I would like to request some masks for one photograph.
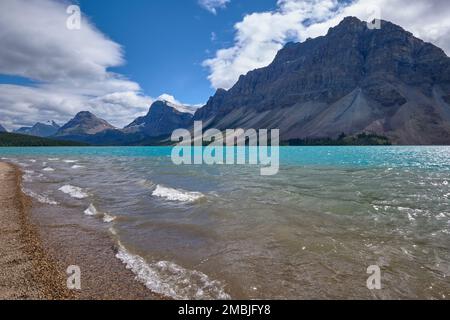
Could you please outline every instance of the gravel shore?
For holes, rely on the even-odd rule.
[[[19,167],[9,163],[0,162],[0,300],[134,300],[165,299],[165,297],[152,293],[142,284],[135,280],[135,276],[121,261],[116,258],[117,246],[108,233],[98,232],[88,226],[81,226],[74,221],[70,222],[69,217],[78,218],[78,213],[62,207],[44,205],[25,195],[22,190],[22,173]],[[75,264],[81,268],[82,290],[67,290],[67,281],[66,268]]]
[[[4,300],[21,299],[49,299],[53,300],[72,299],[72,294],[65,286],[66,280],[65,275],[56,268],[55,261],[47,254],[43,248],[39,234],[29,219],[29,213],[31,202],[21,191],[21,173],[19,169],[7,163],[0,163],[0,299]]]

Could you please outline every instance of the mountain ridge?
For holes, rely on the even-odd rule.
[[[140,117],[125,127],[123,130],[126,133],[142,132],[149,137],[155,137],[169,135],[176,129],[187,128],[191,125],[192,121],[194,115],[188,109],[183,106],[177,105],[167,101],[161,100],[156,101],[150,106],[149,111],[146,116]]]
[[[381,21],[381,29],[369,29],[366,23],[354,17],[347,17],[323,36],[297,43],[289,42],[279,51],[271,64],[240,76],[236,84],[228,90],[218,89],[205,105],[197,110],[162,99],[154,102],[145,116],[139,117],[122,129],[118,129],[87,111],[82,111],[58,130],[54,137],[58,139],[69,139],[93,144],[118,145],[133,145],[167,143],[172,132],[177,129],[192,129],[193,121],[202,121],[205,129],[216,128],[222,131],[235,128],[250,129],[280,129],[282,142],[307,143],[333,141],[344,141],[338,137],[372,137],[385,143],[409,145],[450,145],[450,59],[442,49],[421,40],[399,26],[387,21]]]
[[[69,136],[82,135],[93,135],[101,132],[107,130],[112,130],[117,129],[105,120],[99,118],[92,113],[88,111],[82,111],[77,113],[74,118],[69,121],[63,126],[59,129],[55,135],[57,137]]]
[[[228,128],[280,128],[282,140],[321,138],[327,137],[336,138],[341,134],[354,135],[364,132],[386,136],[396,144],[450,144],[450,60],[442,49],[414,37],[411,33],[392,23],[383,20],[381,30],[370,30],[365,23],[354,17],[347,17],[337,26],[330,29],[327,35],[299,43],[290,43],[280,50],[269,66],[251,71],[240,77],[237,83],[229,90],[219,89],[203,108],[196,112],[194,119],[203,121],[206,127],[212,127],[222,130]]]
[[[36,124],[31,127],[23,127],[18,129],[14,131],[14,133],[23,134],[39,137],[48,137],[52,136],[57,133],[57,132],[60,128],[60,127],[56,122],[52,121],[49,121],[46,123],[37,122]]]

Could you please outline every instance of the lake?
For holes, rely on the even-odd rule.
[[[280,170],[276,176],[261,176],[259,165],[196,165],[176,166],[171,162],[171,147],[79,147],[73,148],[0,148],[0,159],[18,164],[24,172],[23,191],[48,208],[49,215],[108,230],[119,249],[117,256],[151,291],[176,299],[315,299],[354,298],[369,299],[406,298],[447,299],[450,293],[450,147],[281,147],[280,152]],[[367,290],[368,266],[378,265],[382,272],[382,290]]]

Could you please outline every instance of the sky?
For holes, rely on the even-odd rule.
[[[242,74],[270,64],[278,51],[289,41],[302,41],[326,34],[329,28],[335,26],[346,16],[356,16],[364,21],[379,18],[388,20],[400,25],[424,40],[434,43],[450,54],[450,0],[296,0],[56,0],[0,0],[0,123],[10,130],[50,120],[63,124],[80,111],[88,110],[118,127],[123,127],[148,111],[152,102],[160,98],[187,105],[202,106],[218,88],[230,89]],[[73,4],[81,9],[81,28],[72,30],[67,27],[67,21],[73,21],[73,11],[66,11]]]

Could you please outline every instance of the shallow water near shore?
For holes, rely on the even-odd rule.
[[[449,299],[450,293],[450,147],[281,147],[280,172],[274,176],[260,176],[260,167],[248,165],[238,166],[175,166],[170,159],[171,147],[93,148],[0,148],[0,161],[10,161],[20,166],[24,172],[24,192],[38,201],[47,204],[54,215],[70,212],[68,220],[108,229],[118,247],[117,258],[136,275],[136,280],[146,285],[150,291],[175,299],[218,299],[239,298],[262,299],[360,298],[365,299],[410,298]],[[382,271],[382,290],[372,292],[366,288],[367,267],[378,264]]]

